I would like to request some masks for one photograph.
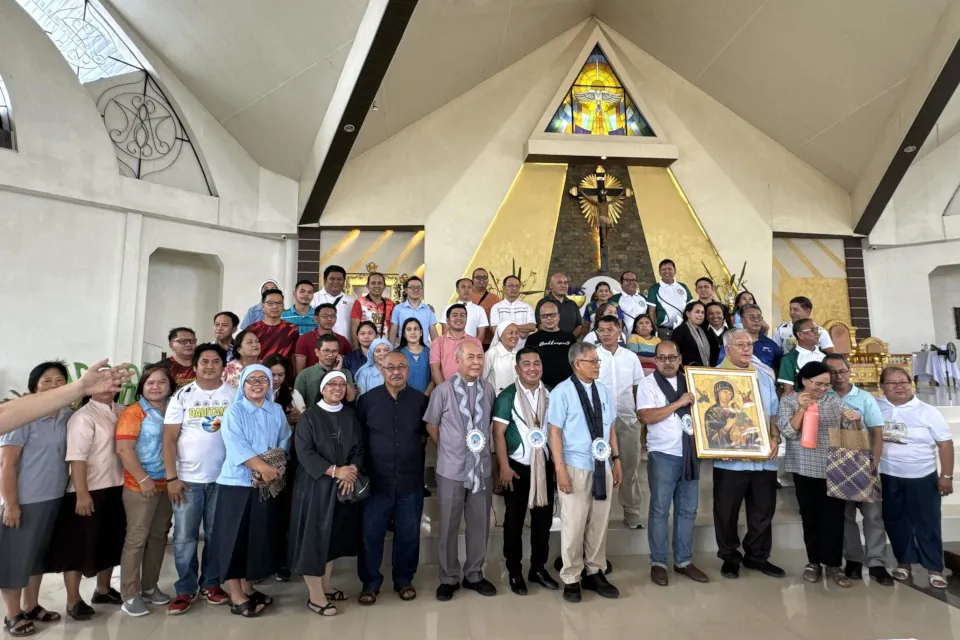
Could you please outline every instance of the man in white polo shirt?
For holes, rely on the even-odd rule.
[[[660,262],[658,269],[661,279],[648,290],[647,295],[651,318],[657,328],[657,335],[663,339],[669,339],[674,329],[684,322],[683,311],[685,306],[694,299],[687,285],[675,281],[676,267],[672,259],[665,259]]]
[[[483,307],[471,301],[473,289],[473,281],[469,278],[461,278],[457,283],[458,301],[446,306],[442,315],[439,320],[445,332],[446,328],[446,315],[447,309],[454,304],[461,304],[466,307],[467,315],[467,323],[464,331],[468,335],[475,337],[482,342],[490,324],[486,313]]]
[[[773,333],[772,339],[781,349],[785,356],[797,346],[797,340],[793,332],[793,326],[795,322],[810,318],[812,314],[813,305],[809,297],[799,296],[790,300],[789,309],[790,321],[780,324]],[[817,344],[819,351],[825,354],[834,353],[834,345],[827,331],[818,327],[818,339]]]
[[[336,322],[333,327],[333,332],[349,340],[351,339],[351,312],[356,298],[344,293],[346,272],[344,268],[338,265],[330,265],[323,271],[324,286],[314,294],[312,304],[315,308],[324,303],[334,304],[337,314]]]
[[[521,287],[520,279],[512,274],[504,278],[502,285],[504,290],[505,298],[493,305],[490,310],[489,320],[490,326],[495,327],[502,321],[508,320],[516,325],[520,335],[520,339],[516,348],[518,350],[524,347],[526,338],[537,330],[534,310],[531,305],[519,299]]]
[[[647,299],[638,290],[638,279],[636,273],[631,271],[622,272],[620,277],[621,293],[615,295],[612,299],[618,306],[624,317],[624,331],[628,336],[632,334],[634,325],[638,317],[648,315],[649,306]]]
[[[635,353],[618,345],[621,329],[617,316],[604,316],[598,319],[597,333],[601,342],[597,351],[600,362],[600,374],[598,381],[606,387],[615,403],[616,415],[615,425],[618,438],[623,476],[618,495],[624,512],[624,524],[633,529],[642,529],[641,518],[642,494],[638,472],[641,450],[640,426],[636,410],[636,390],[644,375],[640,362]]]

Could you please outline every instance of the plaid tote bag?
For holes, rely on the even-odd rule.
[[[860,423],[850,423],[843,418],[841,429],[829,429],[830,448],[827,455],[827,468],[826,475],[828,496],[853,502],[879,502],[881,498],[880,478],[872,465],[868,432],[860,427]]]

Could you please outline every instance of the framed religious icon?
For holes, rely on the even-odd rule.
[[[688,390],[694,395],[695,402],[691,409],[698,458],[767,459],[771,450],[768,419],[764,414],[757,375],[753,370],[724,369],[700,367],[687,367],[685,371]]]

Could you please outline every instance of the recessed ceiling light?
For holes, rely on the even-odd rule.
[[[913,145],[911,145],[904,147],[903,150],[906,153],[912,153],[916,151],[917,147]]]
[[[349,133],[353,133],[356,129],[354,125],[350,124],[346,124],[343,128],[345,132]]]

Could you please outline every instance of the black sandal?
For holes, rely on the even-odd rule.
[[[261,616],[265,608],[264,604],[260,602],[255,602],[252,598],[238,605],[234,604],[229,605],[231,614],[240,616],[246,618],[255,618]]]
[[[251,594],[248,594],[248,598],[258,604],[261,604],[265,607],[272,605],[274,601],[272,597],[265,594],[254,589]]]
[[[94,609],[81,599],[74,605],[67,608],[67,613],[73,620],[80,621],[86,621],[92,619],[96,613]]]
[[[378,595],[378,592],[373,590],[363,590],[358,597],[358,601],[360,605],[368,606],[376,604]]]
[[[335,604],[328,602],[328,604],[322,606],[314,603],[308,599],[307,606],[313,612],[324,617],[331,617],[337,615],[338,611]]]
[[[396,590],[399,596],[402,601],[410,601],[416,598],[417,594],[415,588],[411,585],[406,585]]]
[[[334,589],[333,593],[325,593],[325,596],[329,602],[340,602],[345,601],[349,598],[344,592],[338,589]]]
[[[51,623],[60,621],[62,617],[59,613],[48,611],[38,604],[30,612],[26,612],[23,614],[27,620],[35,621],[45,623]]]
[[[22,612],[10,620],[4,618],[4,625],[6,633],[12,637],[17,638],[32,636],[36,633],[36,628],[33,621],[29,620],[23,612]]]

